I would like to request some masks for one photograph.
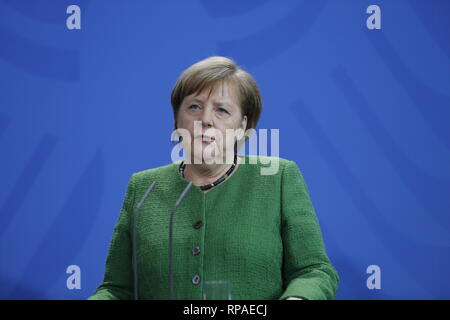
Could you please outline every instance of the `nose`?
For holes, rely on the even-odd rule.
[[[207,127],[212,127],[213,125],[213,113],[211,109],[212,108],[204,108],[204,110],[202,116],[202,126]]]

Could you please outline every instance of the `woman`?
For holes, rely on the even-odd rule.
[[[172,92],[171,100],[177,132],[181,132],[181,145],[185,152],[185,160],[132,174],[119,218],[114,231],[108,254],[103,282],[89,299],[202,299],[202,285],[205,281],[230,280],[232,299],[334,299],[339,279],[326,253],[319,225],[303,177],[295,162],[276,157],[237,156],[237,152],[248,136],[241,133],[256,127],[262,106],[259,90],[253,78],[227,57],[210,57],[191,66],[182,73]],[[263,163],[277,162],[279,168],[272,174],[262,174]],[[229,139],[226,132],[238,133]],[[149,185],[154,186],[149,194]]]

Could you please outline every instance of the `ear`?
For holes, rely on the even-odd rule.
[[[244,115],[242,120],[241,123],[241,128],[243,129],[244,133],[247,125],[247,117],[248,116]]]
[[[241,134],[238,138],[238,140],[240,140],[245,136],[245,132],[247,124],[247,116],[243,116],[243,118],[240,125],[240,129],[242,129],[242,137]]]

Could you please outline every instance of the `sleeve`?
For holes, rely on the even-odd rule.
[[[318,220],[311,202],[307,186],[296,163],[292,161],[287,161],[282,172],[281,195],[282,199],[281,222],[283,247],[283,287],[284,291],[280,299],[283,300],[289,297],[296,297],[311,300],[335,299],[339,278],[326,253]]]
[[[99,285],[93,295],[88,298],[88,300],[124,300],[133,298],[134,285],[132,267],[131,244],[130,226],[131,214],[134,203],[135,190],[134,183],[134,173],[129,181],[125,197],[121,208],[119,217],[114,229],[107,257],[103,282]]]

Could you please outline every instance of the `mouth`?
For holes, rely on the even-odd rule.
[[[216,140],[215,139],[214,137],[205,136],[207,135],[204,135],[200,136],[202,142],[210,143]]]

